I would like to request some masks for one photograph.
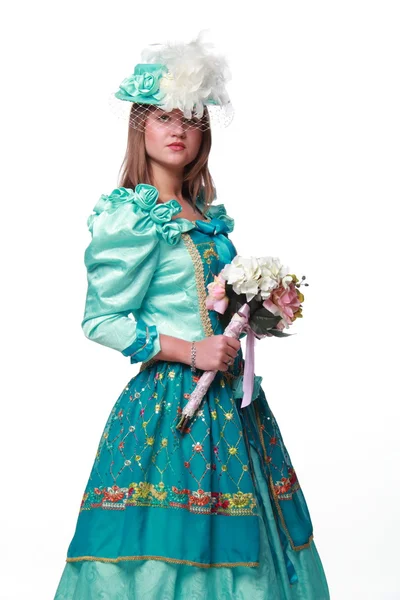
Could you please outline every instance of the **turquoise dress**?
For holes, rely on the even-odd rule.
[[[314,539],[312,522],[298,478],[261,385],[261,376],[255,376],[252,404],[241,410],[244,361],[241,348],[228,372],[219,371],[184,436],[176,430],[183,408],[203,371],[192,372],[188,364],[154,359],[160,348],[160,333],[191,341],[223,333],[218,313],[205,308],[206,286],[237,253],[229,235],[235,227],[223,204],[211,205],[205,213],[206,220],[190,221],[176,216],[182,208],[176,200],[158,204],[158,189],[148,184],[138,184],[134,190],[121,187],[101,196],[87,222],[92,238],[85,253],[88,287],[82,329],[89,339],[119,351],[133,363],[141,363],[140,369],[120,393],[105,424],[79,510],[75,532],[68,549],[65,566],[55,596],[55,600],[84,600],[103,598],[109,600],[295,600],[329,600],[329,589]],[[204,208],[202,193],[197,202]]]

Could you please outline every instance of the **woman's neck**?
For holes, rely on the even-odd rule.
[[[160,202],[165,202],[173,198],[179,201],[184,201],[184,198],[182,194],[183,178],[183,170],[176,171],[172,171],[157,163],[151,163],[151,169],[153,184],[157,189],[159,193],[159,198]]]

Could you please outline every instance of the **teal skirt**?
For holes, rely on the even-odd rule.
[[[250,406],[241,410],[234,383],[243,372],[243,360],[240,352],[229,372],[218,372],[194,418],[183,435],[176,428],[183,409],[202,372],[192,373],[189,366],[178,362],[157,361],[144,366],[122,391],[109,416],[100,440],[88,482],[81,501],[75,533],[68,549],[66,563],[54,600],[87,600],[103,598],[109,600],[240,600],[330,600],[328,585],[314,539],[310,517],[303,494],[278,426],[261,387]]]

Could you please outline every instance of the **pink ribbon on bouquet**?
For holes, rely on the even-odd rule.
[[[246,325],[243,327],[242,331],[246,331],[247,336],[246,347],[245,364],[243,378],[243,397],[241,405],[241,409],[251,404],[254,386],[254,358],[255,336],[253,331],[249,325],[248,320],[250,313],[249,305],[247,303],[242,306],[238,312],[242,316],[246,317],[247,321]]]
[[[243,397],[241,405],[241,409],[251,404],[254,386],[254,357],[255,337],[253,331],[248,324],[244,329],[247,333],[245,364],[243,378]]]

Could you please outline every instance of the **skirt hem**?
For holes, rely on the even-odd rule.
[[[86,561],[95,561],[109,563],[116,563],[121,562],[153,560],[176,564],[180,564],[204,568],[221,568],[226,567],[230,568],[239,567],[260,567],[260,562],[238,562],[234,563],[230,562],[220,563],[212,563],[210,564],[186,560],[158,556],[146,555],[144,556],[133,556],[112,558],[92,556],[70,557],[66,559],[67,563]]]

